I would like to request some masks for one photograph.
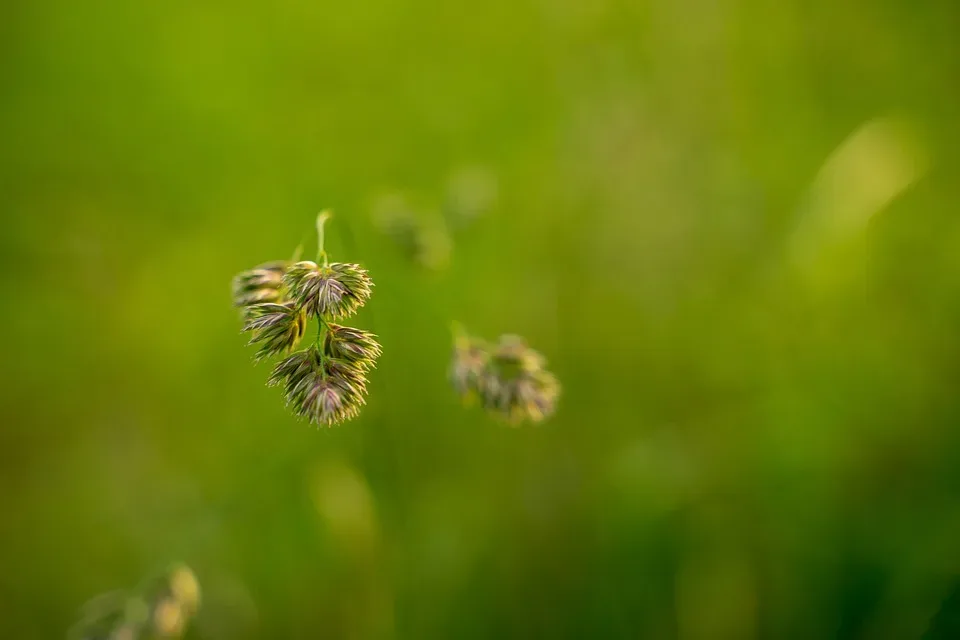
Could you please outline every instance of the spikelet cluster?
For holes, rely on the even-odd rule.
[[[262,303],[248,307],[243,331],[252,333],[250,343],[260,345],[256,355],[257,361],[272,355],[289,352],[299,344],[305,332],[307,321],[307,313],[291,301],[281,303]]]
[[[356,417],[366,400],[367,376],[381,354],[381,347],[373,333],[335,323],[351,316],[370,299],[373,283],[366,270],[354,263],[329,263],[322,248],[322,227],[327,215],[322,213],[318,223],[322,262],[300,261],[285,263],[267,263],[277,267],[267,276],[264,266],[239,274],[234,280],[234,299],[237,306],[243,307],[245,321],[243,330],[251,334],[250,344],[258,346],[256,360],[281,355],[286,357],[275,366],[267,384],[284,389],[287,406],[298,416],[318,425],[332,426]],[[298,351],[309,317],[317,320],[319,330],[315,344]],[[270,302],[247,302],[271,296]]]
[[[373,284],[366,271],[356,264],[338,263],[319,265],[310,261],[300,261],[291,266],[283,276],[283,282],[292,297],[298,301],[303,309],[310,315],[338,320],[351,316],[369,299]]]
[[[478,401],[489,412],[513,424],[525,421],[540,422],[554,413],[560,392],[560,384],[554,375],[546,369],[546,360],[540,353],[532,349],[519,336],[503,335],[495,345],[461,333],[456,337],[449,377],[454,390],[467,403]]]
[[[158,577],[152,578],[133,591],[118,591],[98,596],[83,606],[81,621],[70,631],[69,637],[76,640],[147,640],[162,639],[171,640],[183,637],[190,621],[197,613],[200,603],[200,590],[198,581],[190,568],[184,565],[176,565]]]
[[[332,358],[346,362],[366,372],[374,364],[381,354],[381,347],[372,333],[363,330],[332,324],[327,324],[327,331],[324,342],[324,347],[326,351]]]
[[[288,405],[296,415],[322,425],[330,426],[354,418],[365,403],[366,387],[365,370],[346,361],[325,356],[321,350],[314,346],[290,356],[277,364],[268,382],[269,386],[283,386]]]
[[[250,270],[242,272],[233,278],[233,298],[235,306],[245,308],[262,303],[280,303],[286,300],[283,284],[283,276],[288,267],[288,263],[284,261],[275,261],[262,264]]]

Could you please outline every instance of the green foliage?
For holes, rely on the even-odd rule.
[[[204,603],[188,634],[198,640],[585,638],[897,640],[922,637],[960,574],[960,233],[959,2],[905,0],[493,0],[467,5],[436,0],[167,2],[11,0],[0,8],[0,331],[5,338],[0,373],[0,639],[61,639],[91,595],[135,582],[155,564],[182,557],[202,580]],[[377,283],[372,301],[339,325],[371,330],[384,346],[361,412],[345,429],[294,429],[280,389],[263,387],[275,363],[317,344],[315,318],[294,350],[251,363],[263,340],[247,348],[224,285],[241,269],[280,256],[241,288],[277,305],[287,265],[321,257],[287,255],[309,230],[310,213],[327,204],[337,210],[324,245],[334,261],[361,263]],[[556,412],[539,428],[510,429],[460,405],[447,378],[452,317],[493,342],[508,329],[544,355],[563,389]],[[404,193],[414,216],[382,223],[371,214],[381,193]]]

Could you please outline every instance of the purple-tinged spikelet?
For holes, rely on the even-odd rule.
[[[366,382],[362,371],[348,363],[327,358],[315,346],[294,354],[277,364],[270,379],[269,384],[283,386],[287,402],[296,415],[319,425],[331,426],[356,417],[361,407],[365,404]]]
[[[333,425],[355,417],[366,401],[366,375],[375,365],[382,349],[373,333],[333,323],[354,313],[370,298],[373,284],[366,271],[354,263],[328,263],[324,247],[324,225],[330,214],[325,212],[317,217],[318,258],[323,265],[310,261],[297,261],[268,263],[234,277],[234,303],[245,308],[243,330],[252,334],[250,343],[259,346],[255,359],[278,355],[287,356],[274,366],[267,385],[283,387],[287,405],[295,414],[319,425]],[[308,348],[291,353],[301,343],[309,317],[317,319],[318,331],[315,343]]]
[[[255,357],[259,361],[265,357],[287,353],[296,347],[304,335],[307,320],[305,311],[297,308],[293,302],[287,302],[282,304],[268,303],[259,304],[248,307],[243,331],[253,333],[249,343],[261,345]]]
[[[351,316],[369,299],[373,284],[366,271],[356,264],[342,263],[335,263],[328,265],[319,265],[310,261],[301,261],[291,266],[283,277],[283,281],[295,301],[311,315],[337,320]]]
[[[253,269],[239,273],[234,278],[232,287],[234,306],[243,307],[263,303],[282,303],[286,298],[283,288],[283,276],[286,271],[288,263],[284,261],[274,261],[259,265]]]
[[[377,360],[381,354],[381,347],[374,334],[363,330],[332,324],[328,324],[324,346],[326,353],[333,358],[350,363],[365,371],[375,367]]]
[[[278,386],[285,383],[289,380],[298,380],[309,374],[315,367],[315,348],[311,348],[295,352],[276,364],[267,382],[267,386]]]

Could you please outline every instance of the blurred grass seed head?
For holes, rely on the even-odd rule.
[[[453,241],[447,223],[440,214],[432,210],[426,210],[412,206],[404,195],[397,193],[391,193],[380,197],[374,204],[372,212],[372,220],[379,231],[391,239],[403,252],[406,258],[423,268],[434,271],[442,270],[449,265],[453,249]]]
[[[81,620],[71,631],[68,637],[80,640],[151,640],[180,638],[184,634],[191,619],[197,614],[200,604],[200,587],[195,575],[189,567],[181,564],[173,567],[158,578],[149,579],[130,592],[120,591],[108,593],[94,598],[83,607]]]
[[[453,356],[449,376],[452,386],[465,403],[470,404],[478,400],[489,413],[514,425],[524,421],[539,422],[554,414],[560,391],[560,384],[554,375],[546,369],[546,360],[543,355],[529,347],[521,337],[513,335],[502,335],[497,344],[490,345],[480,339],[458,332],[455,338]]]
[[[236,276],[233,281],[233,297],[235,306],[245,308],[261,303],[279,303],[285,301],[286,297],[283,288],[283,275],[288,267],[288,263],[284,261],[275,261],[262,264],[248,271],[244,271]]]

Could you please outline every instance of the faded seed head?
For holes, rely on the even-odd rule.
[[[532,372],[542,369],[546,364],[546,359],[538,352],[527,346],[525,340],[519,336],[508,334],[500,337],[499,341],[493,355],[495,363],[501,370],[501,375],[508,377],[524,372]]]
[[[481,340],[465,336],[459,336],[456,342],[452,360],[448,374],[450,381],[458,395],[466,401],[471,401],[482,395],[489,383],[494,381],[488,379],[488,373],[490,360],[487,345]]]
[[[492,347],[475,338],[460,334],[456,340],[450,378],[457,393],[467,399],[478,397],[488,411],[514,424],[527,420],[538,422],[554,413],[561,386],[555,376],[545,369],[546,359],[536,351],[528,347],[523,339],[517,336],[505,335]]]
[[[527,419],[537,423],[554,413],[560,388],[555,376],[546,370],[532,373],[524,373],[514,379],[499,382],[485,398],[487,408],[512,424],[516,424]]]
[[[200,588],[198,580],[190,568],[184,565],[178,565],[170,572],[169,579],[169,585],[171,594],[187,613],[191,615],[195,613],[199,608],[200,602]]]
[[[140,630],[138,625],[131,623],[129,624],[124,624],[118,628],[108,636],[109,640],[137,640],[140,636]]]
[[[185,617],[183,609],[179,602],[173,598],[163,598],[155,606],[153,612],[153,624],[157,635],[161,638],[170,638],[180,636],[184,630],[185,624]]]

